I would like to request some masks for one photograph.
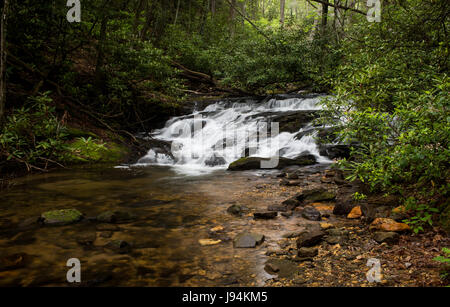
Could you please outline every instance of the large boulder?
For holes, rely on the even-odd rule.
[[[61,210],[57,210],[49,211],[42,213],[41,217],[42,221],[45,225],[59,226],[72,224],[77,222],[81,220],[83,218],[83,214],[77,210],[75,209],[63,209]]]
[[[270,161],[270,158],[252,157],[245,157],[233,162],[229,165],[228,170],[233,171],[237,171],[258,169],[262,169],[262,161]],[[306,154],[302,154],[296,158],[292,159],[281,157],[278,158],[278,162],[273,169],[282,169],[288,166],[301,165],[301,166],[310,165],[316,164],[317,161],[315,155]]]
[[[325,156],[331,159],[342,158],[346,158],[347,160],[350,156],[350,146],[348,145],[340,144],[336,145],[330,144],[323,144],[319,146],[319,152],[321,156]]]

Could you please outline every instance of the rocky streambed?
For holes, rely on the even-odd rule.
[[[353,193],[361,189],[360,185],[346,182],[341,173],[330,169],[326,164],[302,167],[290,166],[282,170],[234,172],[218,171],[203,177],[176,177],[168,168],[116,169],[84,169],[58,172],[27,178],[2,195],[3,202],[0,211],[0,286],[74,286],[66,282],[66,261],[71,258],[80,258],[82,270],[82,286],[438,286],[443,284],[439,276],[442,266],[433,260],[449,242],[448,236],[436,230],[413,236],[407,226],[400,222],[405,216],[395,197],[370,196],[363,202],[355,202],[352,198]],[[379,283],[369,283],[366,276],[370,268],[366,265],[371,258],[380,260],[382,277]]]

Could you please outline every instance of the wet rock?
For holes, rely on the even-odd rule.
[[[240,234],[239,234],[234,238],[233,243],[234,248],[255,248],[255,247],[263,242],[265,238],[264,235],[252,233],[242,233]]]
[[[270,211],[266,212],[255,212],[254,214],[254,218],[257,219],[263,219],[267,220],[269,219],[273,219],[277,217],[278,213],[274,211]]]
[[[286,206],[282,204],[271,204],[273,205],[269,205],[267,209],[269,211],[285,212],[289,210],[288,209],[287,206]]]
[[[278,266],[277,266],[273,263],[266,263],[266,266],[265,264],[264,270],[268,273],[272,275],[276,274],[280,270]]]
[[[350,145],[345,145],[341,144],[339,145],[323,144],[319,146],[319,152],[321,156],[325,156],[331,159],[342,158],[346,158],[347,160],[350,156]]]
[[[305,247],[303,247],[298,250],[297,256],[301,258],[312,258],[318,255],[318,249],[316,248],[310,247],[312,248]]]
[[[296,244],[297,244],[297,248],[307,247],[311,247],[317,245],[322,240],[326,233],[320,230],[310,230],[301,234],[298,238]]]
[[[398,243],[399,239],[399,234],[395,232],[375,232],[373,235],[373,239],[377,242],[381,244],[382,243],[394,244]]]
[[[361,208],[360,206],[356,206],[356,208],[355,206],[347,216],[348,219],[356,219],[361,218],[362,214]]]
[[[289,232],[282,235],[283,238],[296,238],[302,235],[305,231],[306,230],[303,230],[299,231]]]
[[[281,215],[286,218],[289,218],[293,216],[293,211],[288,211],[286,212],[282,212]]]
[[[325,223],[320,223],[320,226],[322,230],[326,230],[330,229],[334,227],[334,225],[329,223],[323,222]]]
[[[302,210],[301,214],[303,218],[313,221],[319,221],[322,219],[321,214],[317,209],[311,206],[307,206]]]
[[[299,177],[297,173],[286,173],[286,178],[290,180],[295,180],[299,178]]]
[[[361,210],[363,214],[366,219],[366,221],[371,222],[375,219],[378,218],[386,218],[390,216],[391,212],[391,207],[382,205],[382,206],[369,203],[365,203],[361,205]]]
[[[305,204],[323,201],[330,201],[335,199],[336,197],[336,193],[323,188],[315,188],[313,189],[305,190],[300,193],[296,195],[296,199],[301,202]]]
[[[226,160],[221,156],[214,154],[214,155],[206,159],[204,163],[205,163],[206,166],[214,167],[217,166],[224,165],[226,164]]]
[[[301,202],[296,199],[298,198],[294,197],[286,200],[282,202],[282,205],[286,207],[286,210],[293,210],[297,207],[301,205]]]
[[[309,155],[301,155],[294,159],[279,157],[277,161],[273,159],[270,163],[268,161],[272,160],[268,158],[252,157],[245,157],[233,162],[229,165],[228,170],[233,171],[239,171],[246,170],[259,169],[263,168],[262,163],[263,161],[268,162],[268,167],[265,168],[281,169],[288,166],[297,165],[312,165],[317,163],[316,156],[308,154]],[[272,161],[275,161],[273,167],[270,165]]]
[[[104,223],[119,223],[128,222],[136,218],[134,215],[126,211],[105,211],[97,216],[97,221]]]
[[[227,208],[227,212],[230,214],[237,216],[241,216],[245,210],[246,208],[243,207],[243,206],[235,204],[234,204]]]
[[[101,232],[99,236],[103,238],[111,238],[113,234],[113,232],[111,231],[103,231],[105,232]]]
[[[369,228],[372,230],[379,230],[389,232],[401,232],[408,231],[410,230],[410,226],[404,223],[400,223],[388,218],[376,218],[372,223]]]
[[[334,245],[340,243],[342,241],[342,237],[338,236],[326,236],[324,240],[329,244]]]
[[[340,201],[342,202],[337,202],[333,210],[333,214],[336,215],[348,215],[355,206],[356,204],[350,201]]]
[[[125,241],[121,240],[115,240],[107,243],[104,247],[113,251],[120,254],[125,254],[130,252],[131,250],[131,244]]]
[[[294,262],[286,259],[278,259],[274,258],[267,261],[266,264],[265,268],[269,269],[268,273],[274,275],[278,275],[278,278],[289,278],[294,276],[298,274],[299,270],[298,264]],[[275,270],[276,272],[273,271]]]
[[[75,209],[64,209],[62,210],[56,210],[45,212],[40,216],[42,220],[45,225],[58,226],[67,225],[75,223],[80,221],[83,217],[82,213]]]

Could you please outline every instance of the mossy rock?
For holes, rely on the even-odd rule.
[[[78,163],[86,163],[90,162],[101,163],[115,163],[120,162],[129,154],[129,150],[124,146],[114,142],[107,142],[107,143],[94,139],[89,139],[79,138],[68,145],[69,149],[68,153],[65,158],[65,162]]]
[[[64,132],[71,138],[86,137],[98,138],[98,136],[92,132],[88,131],[86,131],[76,128],[70,127],[66,127]]]
[[[83,218],[83,214],[77,210],[75,209],[63,209],[61,210],[55,210],[42,213],[41,217],[43,221],[44,224],[49,225],[58,226],[67,225],[75,223],[79,221]]]

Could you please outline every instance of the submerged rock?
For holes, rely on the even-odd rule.
[[[302,214],[301,212],[303,218],[313,221],[319,221],[323,218],[321,218],[321,213],[315,208],[311,206],[307,206],[302,210]]]
[[[227,208],[227,212],[230,214],[238,216],[242,215],[245,210],[245,208],[243,206],[234,204]]]
[[[128,242],[121,240],[113,240],[115,241],[111,241],[105,245],[105,249],[106,248],[118,253],[123,254],[127,253],[131,251],[131,244],[128,243]]]
[[[135,219],[134,215],[126,211],[105,211],[97,216],[97,221],[104,223],[120,223],[129,221]]]
[[[255,247],[263,242],[265,238],[264,235],[252,233],[242,233],[240,234],[239,234],[234,238],[233,243],[234,248],[255,248]]]
[[[56,226],[67,225],[75,223],[81,220],[83,217],[82,213],[75,209],[64,209],[60,210],[55,210],[46,212],[41,215],[42,220],[45,225],[51,225]]]

